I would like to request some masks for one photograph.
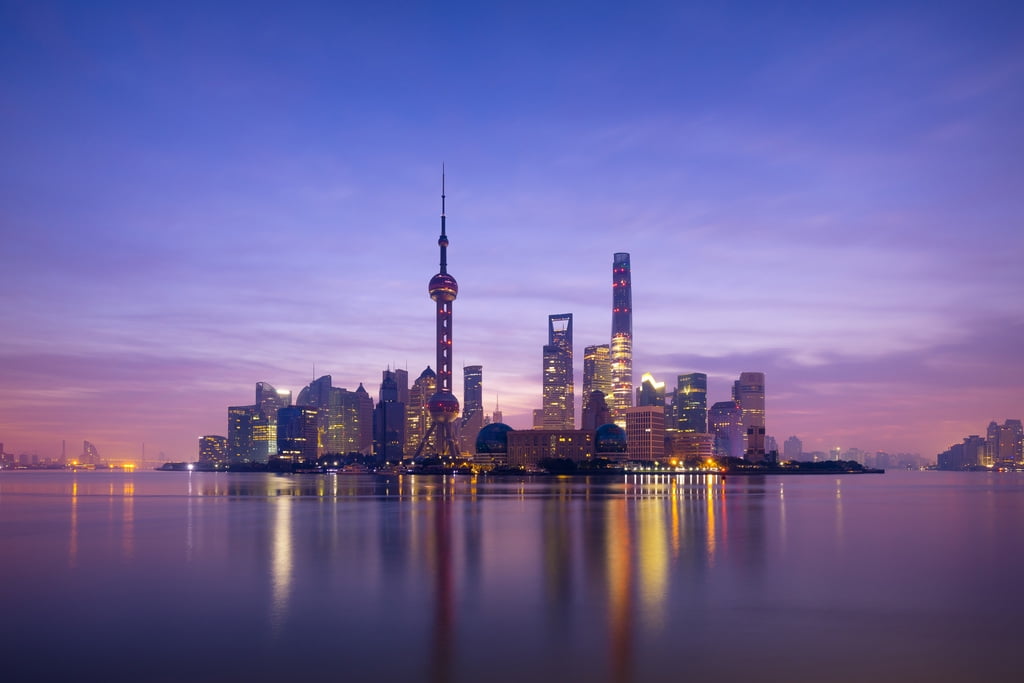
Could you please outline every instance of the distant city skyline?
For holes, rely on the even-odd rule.
[[[676,2],[585,8],[522,3],[513,9],[343,7],[314,3],[304,9],[167,6],[0,3],[5,161],[0,189],[5,296],[0,299],[0,438],[8,452],[59,457],[62,445],[89,441],[107,458],[194,459],[202,435],[224,435],[226,406],[248,405],[255,381],[296,392],[322,374],[352,392],[362,383],[374,396],[382,367],[418,372],[433,362],[434,315],[423,286],[435,271],[438,168],[447,163],[452,268],[460,283],[454,387],[461,391],[463,365],[483,367],[482,405],[500,399],[505,423],[526,429],[539,402],[544,321],[554,311],[573,313],[576,387],[580,387],[584,348],[609,343],[608,267],[614,253],[631,254],[635,379],[648,372],[670,385],[679,374],[707,374],[707,406],[727,400],[739,372],[765,373],[767,432],[779,441],[798,435],[805,452],[852,448],[937,455],[989,423],[1024,416],[1022,270],[1024,51],[1019,35],[1024,9],[1013,3],[866,3],[802,8],[799,22],[758,2],[715,7]]]

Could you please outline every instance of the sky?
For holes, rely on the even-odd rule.
[[[448,268],[461,284],[453,321],[456,395],[461,395],[462,365],[483,364],[485,409],[500,405],[506,423],[525,429],[540,402],[541,358],[549,314],[573,313],[578,390],[584,347],[610,339],[612,254],[632,254],[635,381],[646,371],[671,384],[678,373],[707,372],[710,402],[728,400],[731,383],[743,370],[766,373],[766,430],[780,441],[797,434],[808,451],[834,447],[935,454],[995,421],[1024,417],[1024,229],[1024,5],[1012,2],[317,3],[61,2],[0,0],[0,273],[0,441],[8,453],[78,454],[86,438],[112,458],[194,459],[198,435],[226,433],[226,406],[252,403],[258,380],[296,393],[317,374],[376,396],[384,367],[408,368],[413,379],[434,360],[434,309],[425,288],[437,269],[441,164],[447,169]]]

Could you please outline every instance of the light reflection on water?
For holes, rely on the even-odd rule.
[[[909,473],[854,477],[728,478],[695,475],[610,478],[491,479],[472,477],[286,476],[195,473],[4,473],[0,477],[0,540],[7,560],[0,565],[0,610],[8,627],[2,635],[16,672],[35,679],[62,679],[105,671],[110,644],[118,642],[125,669],[149,680],[275,680],[296,674],[364,680],[501,681],[576,679],[606,681],[771,679],[789,680],[1013,679],[1012,652],[1023,602],[1012,588],[1024,558],[1024,478],[1013,475]],[[57,646],[65,657],[47,656]]]

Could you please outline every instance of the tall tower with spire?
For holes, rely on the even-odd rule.
[[[446,233],[445,194],[445,175],[442,169],[441,217],[441,234],[438,240],[440,251],[440,271],[429,281],[428,290],[431,299],[437,303],[436,326],[436,371],[437,391],[429,400],[427,405],[431,420],[431,425],[415,452],[418,458],[433,435],[437,455],[455,457],[460,453],[453,431],[453,426],[460,413],[460,404],[452,392],[452,302],[457,298],[458,286],[455,278],[447,272],[447,248],[449,243]]]
[[[632,349],[632,310],[630,253],[615,253],[613,261],[613,300],[611,337],[609,357],[612,388],[612,402],[611,409],[613,420],[620,426],[625,426],[625,410],[633,405]]]

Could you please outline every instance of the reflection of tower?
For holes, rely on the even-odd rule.
[[[615,253],[613,264],[613,302],[612,333],[610,347],[610,356],[612,391],[612,412],[614,420],[622,427],[625,423],[625,409],[632,406],[633,383],[632,378],[632,317],[630,255],[626,253]]]
[[[436,331],[437,361],[437,392],[429,399],[428,406],[432,423],[415,452],[418,458],[432,434],[436,434],[437,455],[458,456],[459,449],[455,441],[452,427],[460,412],[459,400],[452,394],[452,303],[457,298],[458,286],[455,278],[448,274],[446,254],[447,246],[444,183],[444,173],[442,173],[441,235],[438,240],[440,251],[440,271],[430,281],[428,288],[431,299],[437,303]]]

